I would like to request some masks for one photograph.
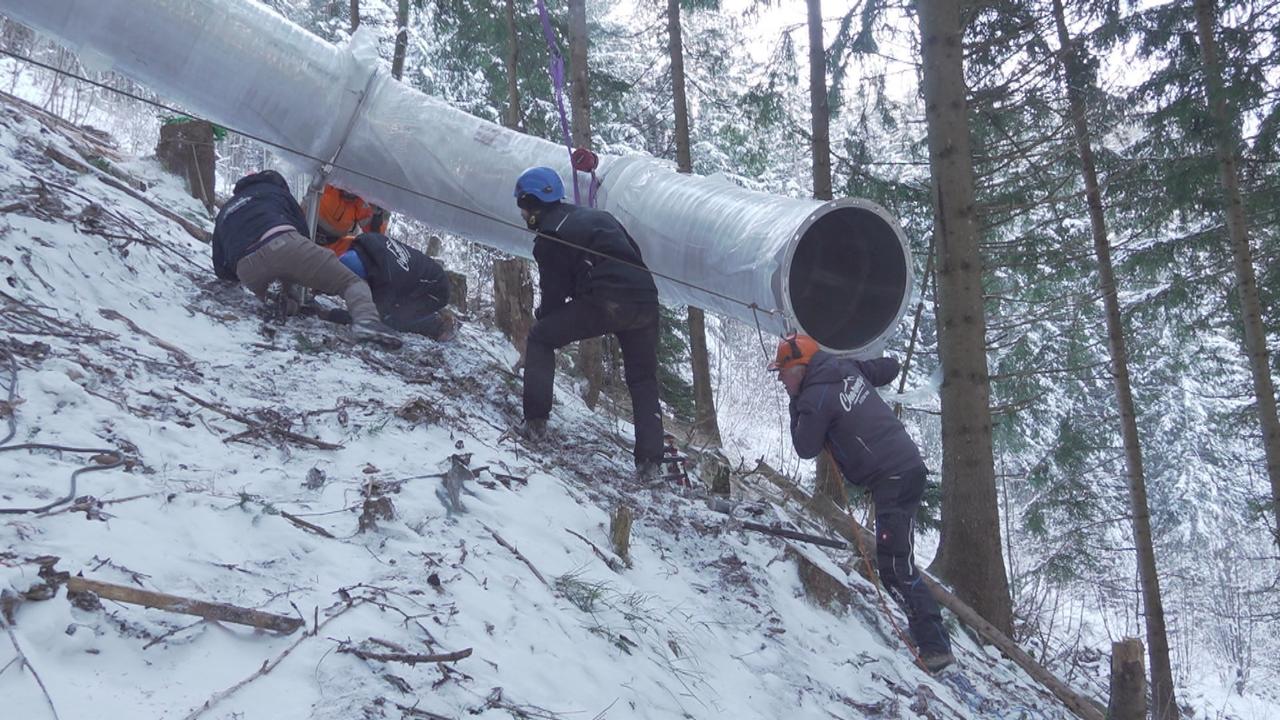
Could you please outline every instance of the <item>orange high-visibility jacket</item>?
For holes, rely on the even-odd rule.
[[[374,209],[361,198],[353,194],[342,191],[332,185],[328,185],[321,196],[317,213],[317,232],[330,237],[340,237],[357,234],[364,230],[374,215]]]

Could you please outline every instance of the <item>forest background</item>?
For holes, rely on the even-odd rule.
[[[588,144],[600,153],[653,155],[700,174],[718,174],[747,187],[793,196],[869,198],[901,218],[916,262],[914,297],[889,352],[906,361],[901,413],[945,487],[978,486],[979,500],[936,492],[928,510],[943,543],[935,568],[947,576],[948,521],[977,501],[1004,572],[961,591],[972,600],[1006,597],[985,611],[1067,679],[1123,636],[1151,638],[1151,592],[1159,598],[1172,690],[1212,678],[1228,693],[1269,695],[1280,670],[1280,593],[1276,539],[1276,434],[1263,428],[1275,415],[1277,304],[1277,139],[1280,134],[1280,4],[1267,2],[1128,3],[1081,0],[932,3],[928,12],[891,0],[817,4],[673,0],[667,3],[587,4],[579,27],[561,2],[549,7],[574,79],[573,37],[589,42],[586,94],[567,99],[589,109]],[[404,81],[480,117],[553,140],[561,135],[544,40],[534,4],[495,0],[275,0],[266,4],[327,40],[342,44],[358,24],[376,29],[384,55]],[[673,414],[722,438],[729,456],[748,462],[761,456],[802,477],[816,471],[789,451],[783,396],[766,374],[757,328],[709,315],[702,333],[685,307],[664,310],[664,400]],[[928,28],[949,20],[963,38],[962,130],[970,146],[973,251],[980,273],[981,352],[967,351],[990,415],[989,439],[965,446],[987,460],[988,472],[965,472],[946,442],[948,418],[974,409],[943,389],[942,357],[956,357],[940,297],[956,308],[957,243],[936,233],[938,173],[937,57],[928,55]],[[157,141],[154,109],[7,59],[0,83],[58,114],[107,129],[131,151],[146,155]],[[479,307],[492,307],[495,251],[445,236],[444,254],[452,268],[467,273]],[[3,47],[146,94],[124,79],[82,65],[72,54],[5,20]],[[231,135],[219,147],[219,191],[245,172],[278,162],[265,147]],[[626,416],[625,397],[604,347],[603,404]],[[1118,403],[1116,327],[1133,411]],[[391,233],[425,242],[430,226],[401,218]],[[697,398],[694,359],[705,351],[711,397]],[[1241,238],[1255,279],[1253,299],[1242,292]],[[1133,448],[1140,447],[1141,504],[1135,504]],[[681,40],[680,73],[673,72],[673,35]],[[1216,53],[1206,57],[1205,15]],[[1107,260],[1099,253],[1098,226],[1104,225]],[[1104,265],[1113,268],[1111,288],[1099,278]],[[1141,530],[1144,505],[1149,514],[1149,543]],[[1115,326],[1108,324],[1108,296],[1115,300]],[[1095,166],[1093,194],[1083,156]]]

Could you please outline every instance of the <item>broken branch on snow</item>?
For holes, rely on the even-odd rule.
[[[288,634],[303,626],[303,621],[298,618],[274,614],[227,604],[202,601],[79,577],[70,577],[67,581],[68,592],[91,592],[99,597],[126,603],[202,617],[206,619],[251,626]]]
[[[421,663],[431,663],[454,662],[470,657],[473,652],[472,648],[447,653],[425,654],[402,652],[392,652],[388,653],[372,652],[344,643],[338,648],[338,652],[351,654],[365,661],[399,662],[414,665]]]
[[[503,538],[495,531],[487,526],[482,524],[482,525],[494,538],[499,544],[508,550],[524,563],[542,583],[546,587],[551,588],[551,585],[547,582],[545,578],[529,559],[522,554],[518,549]]]
[[[267,425],[198,397],[184,390],[180,387],[174,386],[175,391],[201,406],[249,426],[253,431],[267,433],[302,444],[308,445],[322,449],[333,450],[343,449],[342,445],[330,443],[306,436],[272,425]]]

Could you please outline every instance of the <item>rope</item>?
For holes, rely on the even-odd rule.
[[[538,8],[540,19],[550,58],[549,62],[548,71],[553,83],[563,138],[569,156],[571,169],[573,169],[573,148],[566,111],[563,103],[564,79],[564,60],[556,41],[548,12],[544,0],[537,0],[536,4]],[[581,204],[577,181],[577,172],[574,168],[574,176],[573,188],[575,204]]]
[[[766,364],[770,363],[770,357],[764,339],[762,329],[757,311],[761,309],[755,303],[751,303],[748,307],[752,312],[763,357]]]
[[[667,274],[652,270],[641,264],[627,261],[596,250],[580,246],[562,239],[486,213],[482,211],[443,199],[386,179],[335,163],[331,167],[342,170],[352,175],[377,182],[388,187],[474,216],[508,228],[525,231],[552,242],[592,255],[612,260],[633,268],[643,270],[654,276],[745,308],[772,316],[780,316],[782,311],[761,308],[757,305]],[[199,120],[204,119],[160,102],[139,96],[0,47],[0,55],[5,55],[30,64],[89,84],[93,86],[168,112],[184,114]],[[324,164],[326,160],[301,150],[223,125],[227,131],[279,150],[319,163]]]
[[[0,348],[8,360],[10,374],[6,401],[4,407],[0,409],[7,417],[8,430],[0,444],[0,452],[43,449],[63,452],[84,453],[110,457],[114,460],[108,463],[91,465],[79,468],[71,474],[69,490],[65,496],[43,506],[28,508],[0,508],[0,514],[24,514],[44,512],[73,500],[76,493],[78,477],[84,473],[111,469],[121,466],[124,462],[123,454],[118,450],[111,448],[81,448],[42,443],[6,444],[16,435],[16,410],[14,402],[16,397],[17,383],[17,363],[9,349]]]

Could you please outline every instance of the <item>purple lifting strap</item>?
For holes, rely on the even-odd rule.
[[[570,164],[573,175],[574,204],[581,204],[578,185],[578,171],[573,166],[573,149],[568,120],[563,101],[564,87],[564,59],[556,43],[554,32],[544,0],[536,0],[542,26],[550,57],[550,62],[548,70],[554,86],[563,139],[570,158]],[[597,191],[601,185],[593,169],[589,186],[588,206],[594,208],[596,204]]]

